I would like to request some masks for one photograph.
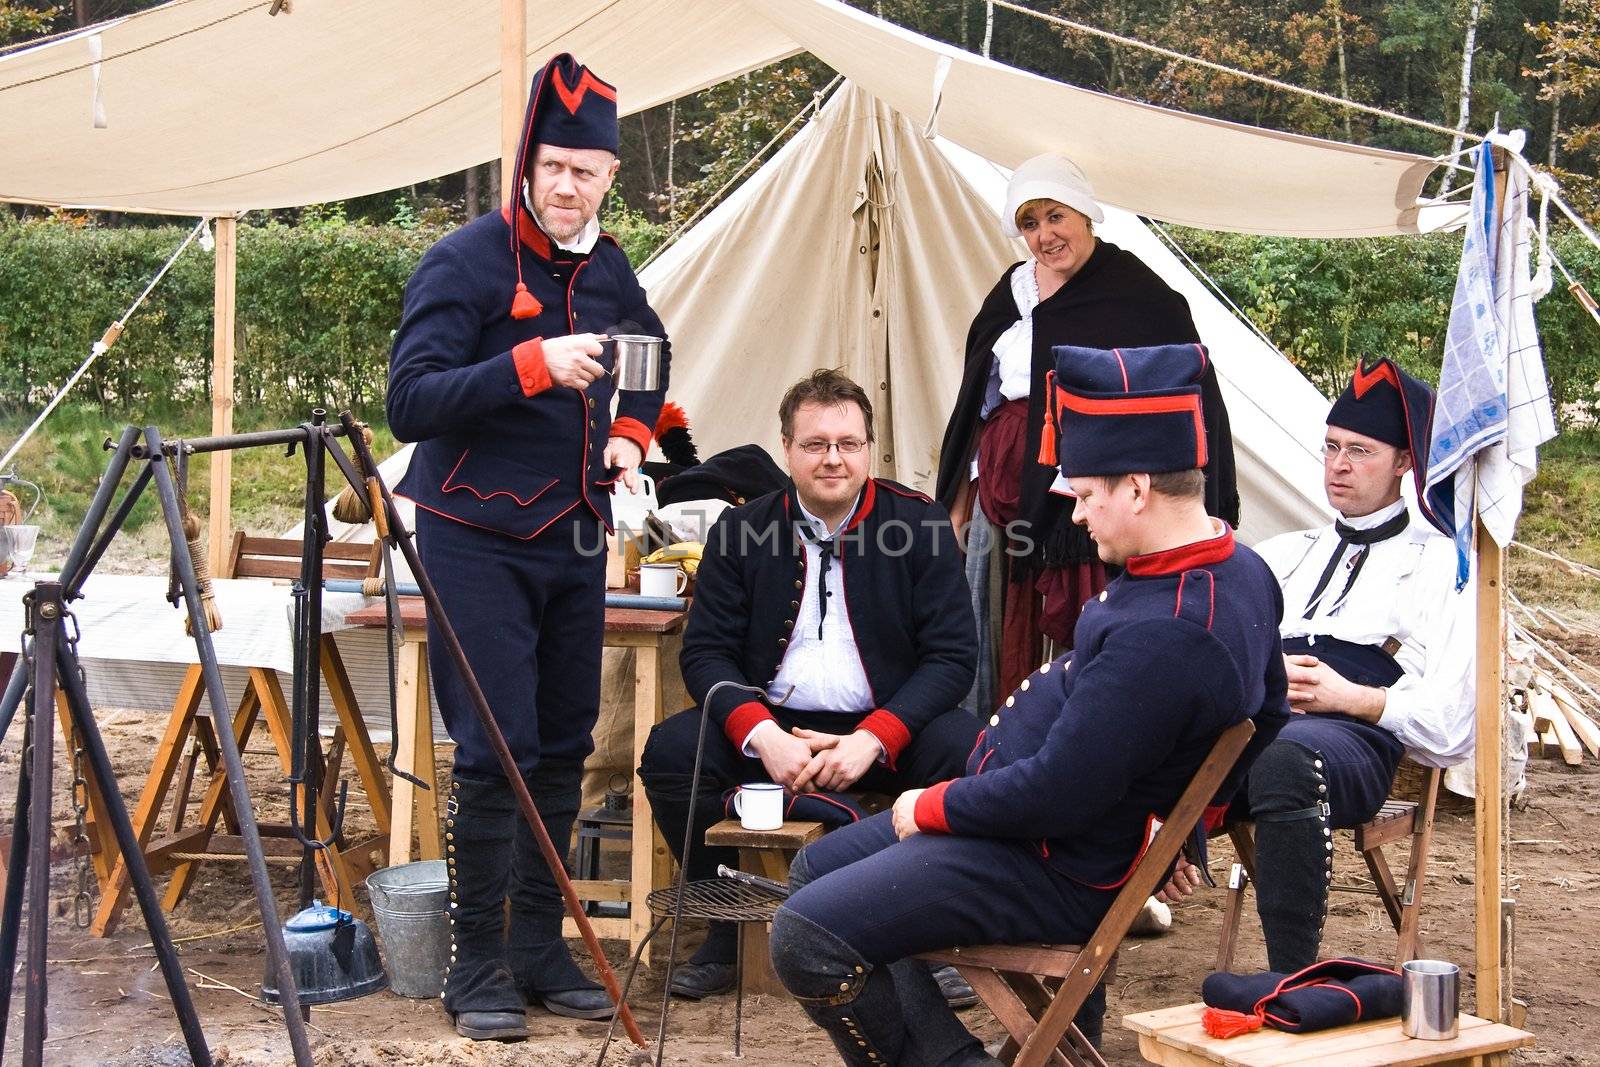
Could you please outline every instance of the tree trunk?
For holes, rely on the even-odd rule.
[[[669,121],[666,175],[667,218],[672,219],[675,214],[675,204],[676,186],[674,170],[675,159],[677,103],[675,99],[669,106]]]
[[[90,23],[87,0],[74,0],[73,5],[75,27],[80,29],[89,25]]]
[[[480,174],[478,166],[470,166],[464,172],[464,203],[465,213],[468,220],[475,218],[481,213],[480,206],[481,193],[480,186]]]
[[[986,58],[990,57],[992,44],[994,21],[994,8],[992,0],[985,0],[985,26],[981,49],[981,54]]]
[[[1330,5],[1333,16],[1339,75],[1340,94],[1343,99],[1350,100],[1350,94],[1347,70],[1347,61],[1343,29],[1343,16],[1341,0],[1331,0]],[[1347,142],[1352,140],[1352,129],[1349,108],[1342,109],[1344,138]]]
[[[1459,97],[1459,115],[1455,135],[1452,140],[1449,159],[1453,163],[1461,150],[1463,138],[1469,119],[1471,96],[1471,75],[1475,46],[1476,31],[1483,0],[1471,0],[1467,23],[1463,51],[1461,87]],[[1441,182],[1440,197],[1447,195],[1452,186],[1453,170],[1446,169]]]

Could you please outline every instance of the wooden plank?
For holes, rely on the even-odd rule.
[[[628,901],[631,887],[630,881],[625,879],[603,880],[573,879],[572,884],[579,899],[588,901],[623,902]]]
[[[526,66],[527,45],[526,36],[526,6],[524,0],[502,0],[500,23],[500,75],[501,151],[500,184],[503,200],[516,200],[522,177],[516,170],[524,108],[529,88]]]
[[[1570,726],[1591,756],[1600,757],[1600,725],[1581,711],[1574,703],[1563,700],[1559,692],[1553,694],[1557,706],[1566,717]]]
[[[214,325],[211,435],[224,436],[234,433],[234,390],[236,334],[237,219],[232,216],[219,216],[214,219],[215,256],[214,277]],[[209,454],[209,488],[208,559],[212,575],[226,574],[227,550],[231,540],[231,451],[223,450]]]
[[[379,832],[387,836],[391,819],[390,796],[383,767],[375,752],[364,720],[357,705],[345,665],[332,637],[325,634],[320,642],[321,668],[356,769]]]
[[[778,828],[768,831],[745,829],[737,819],[725,819],[706,830],[705,843],[710,846],[761,849],[776,849],[794,852],[820,838],[824,831],[823,823],[811,821],[786,821]]]
[[[605,612],[606,645],[610,647],[629,647],[637,643],[649,646],[658,643],[649,639],[629,641],[622,635],[658,635],[675,634],[683,630],[687,611],[666,611],[621,607],[606,607]],[[346,615],[345,621],[349,626],[380,627],[387,625],[386,608],[381,602],[352,611]],[[402,622],[408,629],[426,627],[426,605],[420,596],[400,596],[399,601]]]
[[[1123,1017],[1123,1026],[1140,1034],[1141,1054],[1152,1063],[1225,1064],[1234,1067],[1276,1067],[1293,1064],[1314,1064],[1318,1067],[1404,1067],[1435,1063],[1460,1063],[1533,1043],[1533,1034],[1466,1014],[1461,1015],[1459,1036],[1451,1041],[1420,1041],[1403,1037],[1397,1019],[1381,1020],[1309,1034],[1291,1034],[1268,1029],[1231,1039],[1212,1038],[1199,1023],[1203,1004],[1191,1004]]]
[[[636,948],[648,932],[652,921],[646,901],[650,891],[672,883],[673,862],[671,854],[655,826],[647,796],[635,770],[634,777],[630,868],[631,886],[629,948]],[[661,676],[661,635],[652,635],[649,644],[635,647],[634,766],[638,762],[652,728],[664,718],[663,686]],[[652,960],[656,960],[655,947],[664,953],[667,945],[659,938],[652,944]],[[616,638],[608,623],[605,640],[610,645]]]
[[[407,639],[396,652],[396,698],[398,713],[398,735],[392,739],[395,765],[419,777],[416,742],[418,720],[426,721],[431,736],[431,719],[428,709],[429,699],[426,681],[426,643]],[[396,866],[412,859],[412,840],[418,793],[425,792],[397,774],[392,780],[391,813],[389,832],[389,863]],[[424,780],[433,781],[431,774]]]
[[[230,803],[226,767],[218,766],[203,797],[197,824],[207,839],[213,834],[217,820]],[[246,748],[256,722],[261,700],[253,684],[247,685],[230,727],[234,732],[237,746],[241,752]],[[197,863],[185,862],[176,867],[163,897],[162,906],[164,911],[171,912],[183,898],[198,873]],[[223,728],[213,723],[213,728]],[[198,850],[204,851],[203,843]]]
[[[1568,719],[1551,694],[1533,689],[1530,693],[1530,700],[1535,712],[1536,722],[1540,716],[1548,720],[1563,762],[1571,766],[1580,765],[1582,760],[1582,749],[1581,744]]]
[[[157,820],[162,802],[182,759],[183,747],[191,729],[203,692],[204,683],[201,668],[196,664],[187,670],[174,703],[164,734],[159,743],[132,819],[134,831],[141,848],[149,841]],[[122,911],[126,906],[131,885],[125,859],[119,855],[107,881],[102,887],[101,897],[89,929],[91,936],[106,937],[113,931]]]
[[[970,966],[1064,978],[1073,970],[1080,951],[1078,946],[1034,945],[994,945],[958,947],[925,954],[920,957],[942,965],[951,964],[961,967]]]

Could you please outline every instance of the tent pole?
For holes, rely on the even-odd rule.
[[[237,216],[218,216],[215,221],[214,342],[213,362],[211,435],[225,436],[233,433],[235,399],[234,394],[236,291],[237,269]],[[231,452],[221,451],[209,456],[209,487],[208,558],[212,575],[225,574],[225,557],[231,537]]]
[[[520,185],[519,176],[514,173],[528,83],[526,75],[526,13],[525,0],[501,0],[501,197],[507,201],[515,201]]]
[[[1505,987],[1502,970],[1505,941],[1502,917],[1504,820],[1506,807],[1503,791],[1504,746],[1502,696],[1504,594],[1503,575],[1504,549],[1493,541],[1480,518],[1476,531],[1477,578],[1476,745],[1475,755],[1476,853],[1476,1013],[1495,1022],[1504,1021]]]
[[[1477,567],[1475,777],[1476,870],[1475,885],[1476,1014],[1497,1023],[1507,1021],[1508,985],[1503,969],[1506,954],[1508,906],[1504,898],[1505,823],[1506,819],[1503,688],[1504,641],[1504,548],[1493,540],[1480,518],[1476,520],[1475,551]],[[1508,161],[1504,149],[1493,150],[1497,235],[1504,216]]]

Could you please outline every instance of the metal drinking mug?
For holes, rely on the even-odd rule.
[[[614,360],[612,371],[615,387],[620,390],[637,391],[652,391],[659,388],[662,339],[654,336],[634,334],[614,334],[608,340],[614,347]]]
[[[1406,1037],[1433,1040],[1447,1040],[1455,1038],[1458,1032],[1460,976],[1460,968],[1452,963],[1436,960],[1414,960],[1402,964],[1401,1028]]]

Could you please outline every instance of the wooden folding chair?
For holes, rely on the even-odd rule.
[[[1077,1011],[1114,962],[1117,949],[1149,897],[1156,891],[1255,730],[1253,722],[1245,719],[1222,734],[1123,885],[1093,935],[1082,946],[994,945],[955,948],[924,954],[922,958],[958,969],[1010,1035],[999,1058],[1015,1067],[1041,1067],[1046,1064],[1105,1067],[1105,1062],[1072,1023]]]
[[[192,885],[202,859],[244,859],[218,745],[215,723],[205,702],[202,668],[195,664],[187,671],[133,816],[135,831],[152,875],[174,872],[163,899],[164,910],[173,910]],[[383,862],[390,821],[390,800],[383,765],[375,753],[353,697],[347,672],[333,640],[321,641],[321,669],[337,715],[333,737],[325,757],[315,828],[307,831],[325,839],[331,834],[336,792],[344,753],[348,748],[377,824],[376,833],[357,841],[342,840],[316,855],[325,891],[347,908],[354,904],[353,886]],[[244,692],[230,724],[242,752],[259,721],[265,724],[285,775],[292,769],[290,711],[275,670],[251,667]],[[300,540],[246,536],[242,531],[235,533],[222,578],[297,579],[302,545]],[[330,542],[324,549],[324,578],[362,578],[374,576],[379,558],[377,545]],[[101,897],[89,930],[95,937],[112,934],[128,900],[130,884],[120,855],[101,882]],[[297,863],[302,851],[286,824],[262,823],[259,827],[270,862]],[[188,820],[196,774],[203,766],[209,777],[195,820]],[[154,837],[165,799],[176,783],[167,832]],[[228,833],[217,833],[219,820]]]
[[[1423,768],[1423,781],[1419,801],[1388,799],[1372,819],[1353,830],[1355,848],[1366,864],[1371,880],[1332,882],[1330,892],[1356,892],[1379,896],[1398,935],[1396,967],[1419,956],[1420,907],[1442,771],[1437,768]],[[1225,828],[1238,856],[1230,871],[1215,970],[1231,971],[1243,913],[1245,889],[1256,876],[1253,824],[1242,820]],[[1383,848],[1409,837],[1411,842],[1404,884],[1397,885]]]

